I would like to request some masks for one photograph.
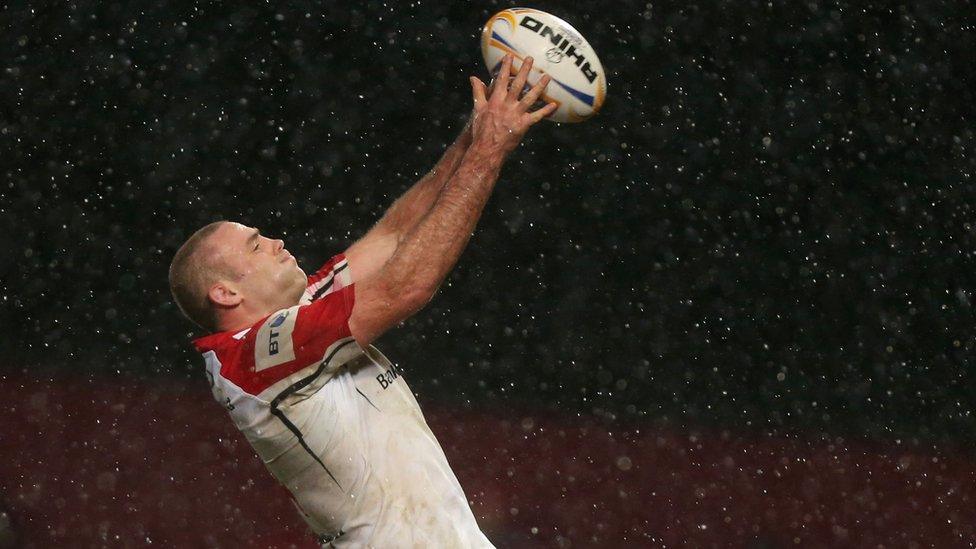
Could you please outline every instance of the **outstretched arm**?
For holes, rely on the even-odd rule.
[[[465,152],[471,144],[471,122],[470,119],[456,140],[448,148],[433,169],[419,180],[387,209],[382,218],[368,232],[345,251],[345,255],[351,266],[350,270],[355,280],[361,280],[372,275],[389,260],[399,244],[431,208],[446,183],[457,169]]]
[[[511,56],[506,56],[499,77],[488,98],[486,86],[476,78],[471,79],[474,103],[471,125],[471,145],[464,153],[457,168],[422,219],[405,235],[389,259],[375,273],[356,283],[355,303],[349,322],[352,334],[362,346],[370,343],[388,329],[409,317],[428,302],[456,262],[467,243],[496,182],[503,162],[521,140],[528,128],[555,110],[556,104],[549,104],[533,112],[528,112],[530,107],[542,93],[549,80],[545,75],[520,101],[518,95],[525,85],[531,65],[531,58],[526,59],[509,90]]]

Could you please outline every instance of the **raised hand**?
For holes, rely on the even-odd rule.
[[[471,77],[474,104],[474,108],[471,119],[472,145],[486,146],[502,154],[508,154],[516,147],[530,127],[556,110],[558,104],[550,103],[534,111],[529,110],[542,94],[551,79],[546,74],[520,98],[519,96],[526,84],[533,61],[531,57],[526,57],[513,81],[510,74],[513,56],[509,54],[503,60],[499,73],[490,90],[479,78]]]

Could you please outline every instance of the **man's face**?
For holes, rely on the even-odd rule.
[[[221,278],[237,292],[248,305],[269,313],[275,310],[297,304],[307,284],[307,277],[294,258],[285,248],[282,240],[269,238],[261,234],[257,229],[236,223],[228,222],[218,228],[208,241],[212,258]]]

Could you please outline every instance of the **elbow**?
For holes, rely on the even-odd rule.
[[[352,335],[361,346],[367,346],[388,330],[405,321],[425,306],[431,299],[437,287],[420,284],[396,284],[391,281],[378,281],[374,279],[366,282],[361,290],[357,292],[356,301],[349,319],[349,328]]]
[[[409,310],[409,314],[413,314],[421,310],[431,301],[437,290],[438,285],[419,283],[413,283],[404,288],[400,298],[405,307]]]
[[[382,300],[386,304],[393,316],[402,321],[424,308],[431,300],[437,289],[437,285],[415,277],[405,280],[391,277],[382,282],[380,294],[384,296]]]
[[[394,260],[391,260],[376,278],[374,283],[375,290],[388,309],[386,315],[402,321],[424,308],[431,300],[438,290],[441,280],[424,269],[410,269],[394,268]]]

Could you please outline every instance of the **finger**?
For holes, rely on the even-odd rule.
[[[558,104],[554,102],[551,102],[542,107],[535,111],[528,113],[531,123],[534,124],[539,121],[548,116],[557,110]]]
[[[520,105],[525,109],[527,109],[537,101],[547,87],[548,83],[552,80],[548,74],[544,74],[536,84],[531,87],[531,88],[520,101]]]
[[[490,98],[499,101],[504,100],[507,94],[508,86],[510,79],[510,73],[513,56],[510,54],[506,54],[502,61],[502,63],[495,82],[493,82],[493,88]]]
[[[512,96],[519,97],[525,87],[527,79],[532,67],[533,61],[533,57],[525,57],[511,87]]]
[[[487,89],[485,85],[479,78],[473,76],[469,78],[469,80],[472,86],[472,94],[475,105],[481,104],[487,101],[486,96],[486,91]]]

